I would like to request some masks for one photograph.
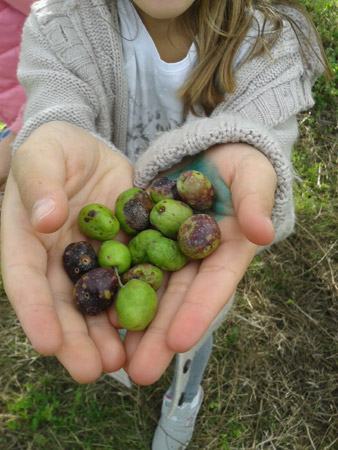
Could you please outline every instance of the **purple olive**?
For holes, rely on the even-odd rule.
[[[153,201],[156,203],[164,199],[170,199],[179,200],[180,198],[177,191],[176,180],[175,178],[159,177],[152,182],[149,188],[149,194]]]
[[[88,242],[84,241],[80,241],[78,242],[74,242],[69,244],[66,248],[63,255],[63,265],[68,275],[73,282],[76,282],[82,275],[98,266],[97,258],[95,252],[94,248]]]
[[[196,214],[189,217],[182,223],[178,232],[177,240],[180,250],[187,256],[193,259],[201,259],[211,254],[216,249],[219,244],[221,236],[221,232],[218,224],[214,218],[206,214]]]
[[[215,192],[211,183],[203,173],[195,170],[186,170],[180,174],[177,180],[177,191],[182,200],[192,207],[193,209],[205,211],[211,209],[215,199]]]
[[[113,303],[114,297],[117,292],[119,287],[117,275],[113,269],[106,267],[99,267],[88,272],[81,277],[76,283],[73,290],[73,299],[78,310],[85,314],[91,315],[95,315],[105,310]]]

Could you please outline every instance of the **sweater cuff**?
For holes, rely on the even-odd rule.
[[[134,178],[134,185],[144,188],[161,172],[169,169],[182,160],[185,156],[194,156],[216,144],[225,143],[235,143],[242,142],[251,145],[262,152],[274,167],[277,177],[277,183],[273,215],[279,215],[288,201],[292,180],[292,171],[290,162],[284,154],[272,129],[256,123],[245,120],[237,113],[223,113],[216,117],[197,119],[190,122],[178,129],[163,133],[154,141],[145,153],[140,156],[135,165]]]

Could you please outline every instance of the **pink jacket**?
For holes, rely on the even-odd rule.
[[[0,0],[0,119],[7,124],[12,131],[17,132],[21,127],[21,119],[25,101],[25,92],[21,85],[18,84],[16,73],[20,47],[22,27],[26,17],[29,13],[30,7],[34,0]]]

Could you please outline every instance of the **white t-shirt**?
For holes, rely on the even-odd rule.
[[[162,60],[151,37],[130,0],[117,0],[118,11],[129,97],[128,112],[127,155],[133,161],[148,148],[150,142],[155,138],[157,133],[176,128],[184,122],[183,103],[176,95],[177,91],[184,83],[197,61],[197,50],[193,43],[184,59],[173,63],[168,63]],[[253,26],[239,48],[233,62],[233,67],[236,68],[255,42],[258,30]],[[261,17],[257,16],[259,22]]]
[[[194,43],[192,44],[185,58],[177,62],[169,63],[162,60],[152,39],[130,0],[117,0],[118,10],[128,88],[129,98],[127,145],[128,157],[133,160],[147,149],[150,141],[154,139],[157,133],[176,128],[183,123],[183,103],[176,95],[177,90],[182,86],[197,60],[197,54]]]

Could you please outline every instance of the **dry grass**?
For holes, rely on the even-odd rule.
[[[210,409],[205,405],[206,415],[200,419],[203,429],[190,448],[227,449],[324,449],[338,448],[338,241],[337,225],[338,221],[337,177],[338,145],[337,135],[338,127],[337,116],[335,112],[329,117],[324,114],[317,118],[316,125],[307,125],[309,116],[305,116],[300,138],[295,154],[305,148],[307,155],[303,165],[298,161],[298,169],[302,176],[307,174],[309,179],[296,188],[298,199],[298,217],[295,232],[291,237],[255,259],[239,287],[237,302],[222,330],[218,331],[213,358],[205,381],[208,385],[206,403],[216,400],[217,407]],[[209,424],[214,421],[219,432],[216,436],[206,435]]]

